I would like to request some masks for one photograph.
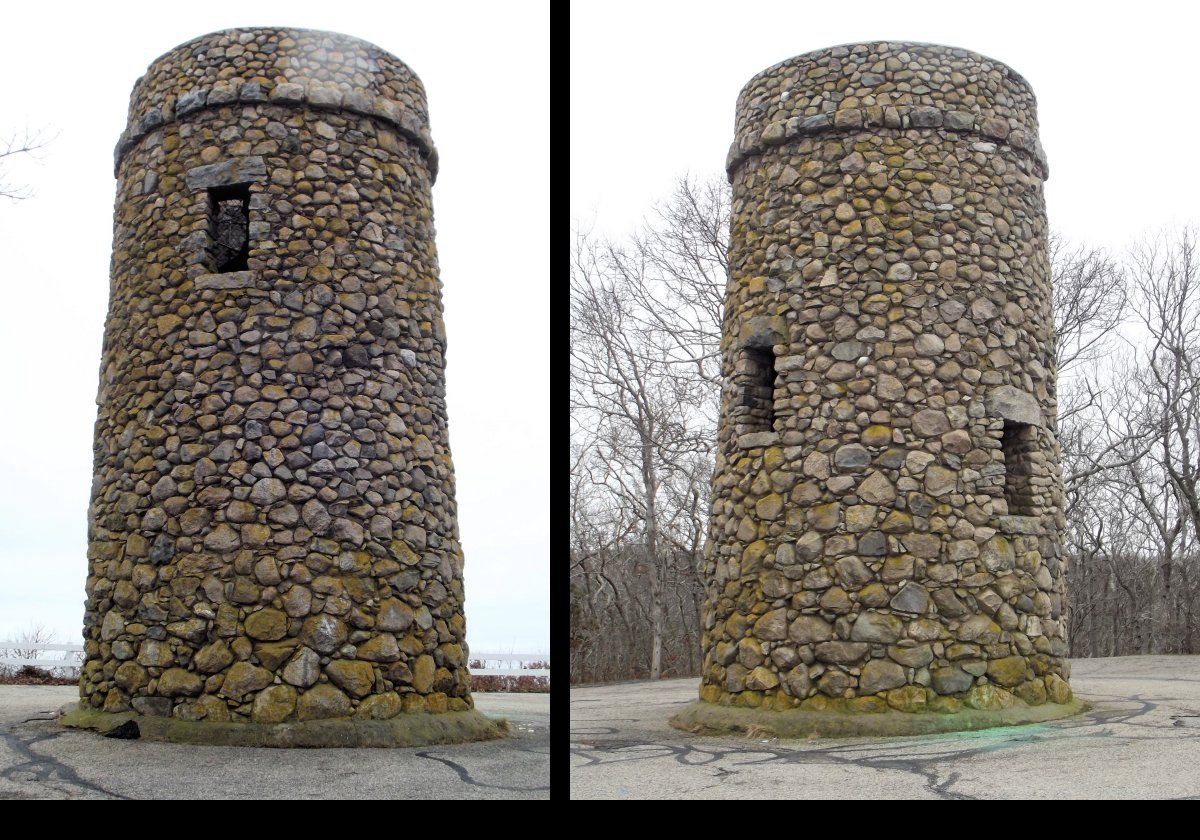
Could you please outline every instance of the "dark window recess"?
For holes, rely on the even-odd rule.
[[[211,253],[214,271],[221,273],[246,270],[248,266],[249,242],[249,204],[250,192],[248,183],[209,188],[211,233],[213,243]]]
[[[1005,421],[1001,441],[1005,467],[1005,497],[1010,515],[1030,516],[1035,514],[1034,492],[1031,479],[1033,474],[1032,456],[1036,446],[1035,427],[1026,424]]]
[[[749,431],[772,431],[774,422],[775,361],[773,352],[768,348],[749,347],[744,349],[746,368],[742,382],[740,405],[742,412],[742,425]]]

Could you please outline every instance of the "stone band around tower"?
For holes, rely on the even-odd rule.
[[[1027,83],[1003,64],[969,51],[933,45],[885,42],[834,47],[782,62],[753,78],[738,99],[736,140],[728,162],[732,189],[730,254],[721,345],[723,383],[705,574],[701,700],[673,721],[684,729],[758,729],[782,735],[917,733],[1049,719],[1078,709],[1069,690],[1050,273],[1044,200],[1045,158],[1038,143],[1035,100]]]
[[[150,132],[202,109],[268,102],[278,105],[343,111],[380,120],[417,147],[428,163],[431,183],[437,178],[438,159],[428,126],[428,115],[422,83],[405,64],[366,41],[335,33],[296,29],[284,30],[267,28],[219,32],[192,40],[159,57],[136,85],[131,99],[128,121],[114,151],[114,164],[117,169],[128,150]],[[241,72],[230,76],[231,67]]]
[[[829,48],[789,59],[759,73],[744,87],[738,99],[735,138],[726,160],[726,170],[731,173],[748,157],[800,137],[830,132],[888,129],[931,128],[977,135],[980,141],[1003,144],[1029,154],[1037,164],[1043,181],[1049,176],[1048,164],[1037,133],[1036,99],[1024,78],[1002,63],[970,51],[930,44],[885,42]],[[950,90],[940,89],[939,82],[950,82]]]

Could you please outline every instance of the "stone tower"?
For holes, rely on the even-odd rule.
[[[1055,716],[1072,709],[1065,634],[1062,494],[1057,437],[1053,326],[1043,187],[1048,168],[1038,137],[1035,98],[1026,80],[1005,65],[971,51],[926,44],[883,42],[834,47],[784,61],[753,77],[738,97],[735,140],[726,164],[733,191],[730,261],[722,344],[724,382],[709,537],[702,698],[678,722],[692,727],[735,725],[789,709],[785,731],[922,731]],[[828,716],[825,711],[880,713]]]
[[[219,31],[185,43],[156,59],[133,89],[127,127],[115,149],[117,186],[109,308],[100,370],[80,710],[66,721],[103,728],[135,715],[144,733],[184,739],[288,744],[409,743],[495,736],[495,724],[472,710],[463,609],[463,586],[444,391],[444,334],[431,201],[437,166],[422,83],[404,63],[369,43],[332,33],[276,28]]]

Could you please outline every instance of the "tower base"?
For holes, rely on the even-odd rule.
[[[1001,709],[980,709],[964,708],[951,712],[904,712],[889,708],[884,711],[862,712],[827,710],[788,709],[779,711],[729,706],[700,701],[694,702],[670,719],[671,726],[691,733],[713,735],[743,735],[756,738],[767,737],[800,739],[815,737],[877,737],[922,735],[1039,723],[1072,716],[1088,709],[1089,705],[1075,697],[1065,704],[1049,703],[1031,706],[1020,701],[1009,707]]]
[[[509,725],[502,719],[491,719],[475,710],[439,713],[406,713],[386,720],[339,718],[266,724],[250,722],[200,722],[140,715],[133,712],[112,713],[81,707],[74,703],[63,707],[59,723],[65,727],[92,730],[110,736],[192,744],[255,747],[302,748],[338,747],[409,747],[491,740],[506,737]],[[137,730],[125,725],[131,721],[136,724]]]

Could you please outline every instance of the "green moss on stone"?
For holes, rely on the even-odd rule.
[[[59,722],[68,728],[89,729],[104,734],[130,720],[137,722],[141,739],[179,743],[256,747],[301,748],[337,747],[408,747],[490,740],[507,737],[509,727],[506,720],[489,718],[474,710],[435,714],[423,712],[406,713],[386,720],[363,718],[340,718],[278,723],[186,721],[175,718],[141,716],[132,712],[110,713],[71,704],[64,708]]]
[[[698,701],[691,704],[670,719],[670,724],[675,728],[698,734],[790,738],[829,737],[874,737],[907,736],[974,730],[1039,723],[1072,716],[1091,707],[1075,697],[1065,704],[1051,703],[1031,707],[1019,700],[1003,709],[965,709],[961,703],[942,705],[935,714],[898,711],[894,709],[843,711],[846,707],[831,703],[818,705],[805,703],[801,708],[781,711],[741,708]]]

